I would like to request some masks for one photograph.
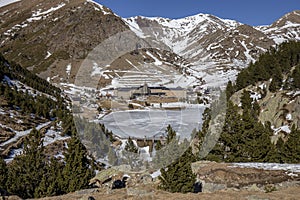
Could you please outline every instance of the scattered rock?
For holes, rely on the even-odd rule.
[[[247,188],[248,191],[260,192],[263,191],[263,190],[259,188],[256,184],[254,184]]]
[[[138,189],[134,188],[128,188],[127,191],[127,195],[132,196],[142,197],[149,196],[153,195],[153,192],[151,191],[149,191],[137,188]]]
[[[98,192],[97,191],[97,189],[86,189],[84,190],[76,191],[75,193],[79,195],[86,195],[94,193]]]
[[[227,188],[226,185],[222,184],[206,183],[202,183],[203,185],[203,192],[206,193],[210,193],[215,192],[221,190],[225,190]]]
[[[153,179],[150,174],[146,174],[141,177],[142,183],[146,185],[152,183],[153,181]]]
[[[263,198],[256,195],[253,195],[249,196],[245,199],[250,200],[270,200],[267,198]]]

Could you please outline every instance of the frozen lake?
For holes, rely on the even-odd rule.
[[[153,109],[147,110],[135,110],[114,112],[104,117],[100,122],[105,125],[107,129],[112,131],[116,135],[122,138],[132,137],[141,138],[145,138],[158,137],[165,134],[165,131],[169,123],[172,127],[180,137],[181,139],[185,138],[189,138],[194,128],[200,129],[202,124],[202,115],[204,108],[200,106],[198,107],[190,108],[179,110],[157,110]]]

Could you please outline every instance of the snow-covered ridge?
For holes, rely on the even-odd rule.
[[[194,45],[204,36],[208,36],[218,30],[228,31],[236,28],[242,24],[236,21],[227,19],[222,19],[212,15],[200,13],[196,15],[178,19],[173,19],[158,17],[148,17],[140,16],[123,19],[127,24],[132,31],[138,36],[142,38],[146,38],[150,37],[155,38],[156,41],[160,41],[168,46],[176,53],[182,56],[188,51],[194,49]]]
[[[97,2],[96,2],[92,0],[87,0],[87,2],[92,3],[96,6],[94,7],[96,11],[102,11],[104,15],[114,14],[108,9],[107,9],[102,5]]]
[[[10,4],[21,1],[22,0],[1,0],[0,3],[0,7],[3,7]]]
[[[194,29],[199,24],[204,22],[221,23],[229,27],[236,27],[241,24],[240,23],[236,21],[227,19],[223,19],[207,14],[203,14],[201,13],[196,15],[185,17],[186,18],[173,19],[158,17],[150,17],[138,16],[125,19],[124,20],[129,23],[138,19],[139,18],[157,22],[159,24],[164,26],[165,27],[176,29],[183,29],[186,31],[190,31]]]

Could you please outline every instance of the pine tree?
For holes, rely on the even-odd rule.
[[[62,185],[62,190],[68,193],[69,192],[73,192],[77,190],[86,188],[88,185],[89,181],[94,175],[94,173],[91,167],[91,162],[88,158],[88,153],[85,147],[84,146],[76,136],[74,136],[69,140],[68,144],[68,148],[64,154],[66,163],[62,173],[63,179],[64,181]]]
[[[155,149],[157,151],[159,150],[162,149],[162,144],[160,140],[159,140],[156,142]]]
[[[138,149],[133,142],[133,141],[129,136],[127,143],[126,141],[125,149],[127,152],[136,153],[138,153]]]
[[[300,130],[297,130],[295,126],[293,126],[289,135],[288,139],[285,143],[282,151],[283,155],[284,162],[287,163],[299,163],[300,161]]]
[[[44,175],[43,176],[39,185],[35,190],[35,197],[42,197],[58,195],[64,194],[64,191],[62,191],[62,184],[63,180],[62,179],[62,175],[63,167],[64,167],[63,163],[54,158],[51,158],[49,163],[48,164]]]
[[[229,81],[226,88],[226,97],[228,101],[233,94],[234,94],[235,90],[235,88],[233,84],[232,85],[232,81]]]
[[[196,180],[196,176],[192,171],[191,167],[191,163],[196,161],[195,157],[192,153],[192,149],[190,146],[187,151],[179,158],[165,169],[163,167],[161,170],[161,176],[159,176],[160,183],[159,188],[173,193],[178,192],[183,193],[192,192],[193,190],[193,186]]]
[[[298,65],[293,71],[292,75],[293,81],[293,86],[296,88],[300,89],[300,65]]]
[[[166,137],[166,142],[167,144],[172,143],[170,142],[174,139],[176,139],[176,132],[172,129],[171,125],[168,125],[168,126],[166,130],[167,138]]]
[[[2,157],[0,155],[0,189],[4,189],[5,191],[6,187],[6,183],[8,176],[7,178],[7,173],[8,171],[6,163]]]
[[[40,132],[34,129],[26,139],[24,143],[24,153],[21,155],[16,157],[10,166],[8,172],[8,179],[7,184],[8,192],[19,195],[20,197],[27,198],[34,198],[35,190],[38,187],[45,172],[45,165],[46,167],[45,156],[43,150],[42,140],[42,136]]]
[[[252,107],[252,98],[251,100],[249,91],[245,90],[244,89],[241,97],[242,110],[243,108],[244,112],[246,110],[250,110]]]
[[[284,146],[285,144],[282,138],[283,137],[279,137],[278,139],[275,148],[276,146],[276,155],[273,162],[280,163],[284,163],[284,156],[283,151],[284,153]]]

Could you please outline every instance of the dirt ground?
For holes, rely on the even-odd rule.
[[[244,200],[261,200],[265,199],[274,200],[296,200],[300,199],[300,187],[292,187],[268,193],[253,191],[236,191],[232,190],[220,191],[212,193],[200,193],[196,194],[190,193],[185,194],[177,193],[170,193],[162,191],[156,190],[148,191],[150,190],[137,189],[136,192],[140,192],[139,196],[138,194],[132,195],[130,189],[121,189],[113,191],[108,194],[107,192],[101,191],[98,192],[96,191],[89,194],[82,194],[74,193],[56,197],[46,198],[41,199],[44,200],[72,200],[76,199],[83,200],[88,200],[88,197],[92,196],[97,200],[122,200],[120,199],[137,200],[141,199],[144,200],[153,200],[151,199],[160,200],[172,200],[176,199],[181,200],[194,200],[198,199],[223,200]]]

